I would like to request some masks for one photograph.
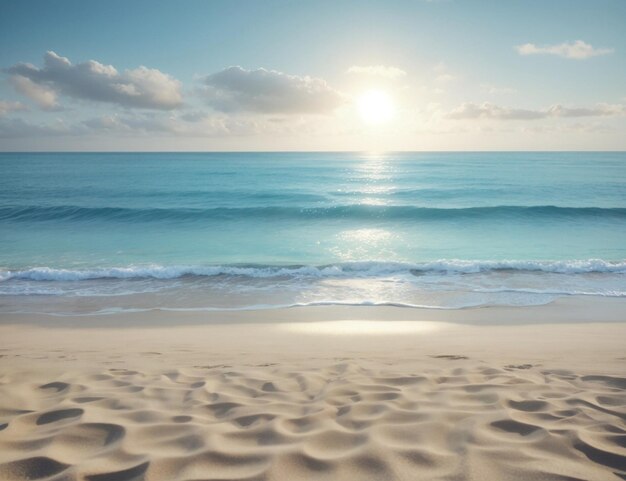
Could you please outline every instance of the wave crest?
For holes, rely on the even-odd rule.
[[[139,279],[143,278],[162,279],[173,279],[188,276],[210,277],[222,275],[258,278],[287,277],[318,277],[372,277],[399,274],[426,275],[430,273],[471,274],[493,271],[516,271],[539,272],[562,274],[576,274],[599,273],[626,274],[626,260],[612,261],[597,259],[553,261],[531,261],[513,260],[491,261],[445,260],[417,263],[368,261],[364,262],[349,262],[317,266],[311,265],[278,266],[266,265],[219,265],[197,266],[166,266],[158,265],[115,267],[84,269],[68,269],[45,267],[37,267],[21,270],[0,270],[0,281],[15,280],[49,281],[77,281],[99,279]]]
[[[228,207],[206,208],[145,208],[58,206],[12,206],[0,208],[0,221],[93,221],[144,222],[167,221],[177,222],[188,221],[245,219],[259,218],[264,219],[352,219],[417,220],[430,221],[454,219],[525,218],[568,218],[589,217],[611,219],[626,219],[626,208],[574,207],[562,207],[549,205],[537,206],[510,206],[506,205],[483,207],[451,208],[436,208],[401,205],[384,206],[355,204],[324,207],[294,207],[276,206],[232,208]]]

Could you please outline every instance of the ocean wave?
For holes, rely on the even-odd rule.
[[[285,206],[194,208],[147,208],[56,206],[6,206],[0,208],[0,221],[86,221],[153,222],[164,221],[183,222],[207,220],[268,219],[298,219],[417,220],[425,221],[503,218],[551,219],[558,218],[572,219],[585,217],[626,220],[626,208],[574,207],[564,207],[548,205],[538,206],[510,206],[506,205],[485,207],[449,208],[436,208],[402,205],[392,206],[356,204],[321,207],[289,207]]]
[[[362,262],[348,262],[316,266],[310,265],[277,266],[269,265],[235,265],[177,266],[150,265],[144,266],[109,267],[85,269],[69,269],[45,267],[36,267],[19,270],[0,270],[0,281],[17,280],[46,281],[78,281],[100,279],[174,279],[188,276],[211,277],[223,275],[257,278],[294,277],[300,278],[371,277],[407,274],[415,276],[441,273],[454,274],[473,274],[494,271],[542,272],[560,274],[582,274],[599,273],[626,274],[626,260],[608,261],[599,259],[548,261],[535,261],[513,260],[492,261],[450,260],[445,259],[419,263],[366,261]]]

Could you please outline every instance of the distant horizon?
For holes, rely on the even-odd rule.
[[[95,150],[91,151],[73,150],[28,150],[0,151],[0,154],[94,154],[100,154],[104,153],[117,154],[157,154],[161,153],[198,154],[206,153],[215,154],[260,153],[268,153],[277,154],[284,153],[289,154],[300,153],[304,154],[311,153],[353,153],[357,154],[388,153],[626,153],[626,149],[614,150],[601,150],[593,149],[585,150],[582,149],[578,150],[376,150],[267,150],[108,150]]]

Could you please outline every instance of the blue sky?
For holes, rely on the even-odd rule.
[[[626,149],[626,2],[621,0],[511,1],[219,1],[0,1],[0,150],[513,150]],[[383,105],[367,105],[375,91]],[[381,110],[392,112],[382,120]]]

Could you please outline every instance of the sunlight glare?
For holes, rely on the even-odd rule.
[[[370,90],[361,95],[357,100],[357,106],[359,114],[364,122],[370,124],[380,124],[388,122],[393,118],[395,111],[392,98],[387,93],[379,90]]]
[[[443,323],[438,322],[426,321],[413,322],[409,321],[388,321],[366,320],[338,320],[334,321],[313,322],[299,323],[289,323],[281,325],[280,327],[289,331],[307,334],[317,334],[326,335],[328,334],[353,336],[358,335],[396,335],[421,334],[441,330],[448,326]]]

